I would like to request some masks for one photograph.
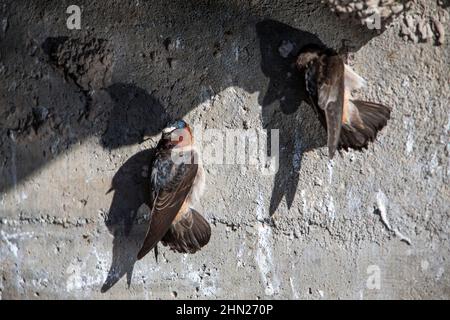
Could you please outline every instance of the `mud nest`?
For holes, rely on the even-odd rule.
[[[340,17],[344,19],[350,19],[366,26],[371,29],[383,30],[393,19],[404,11],[409,8],[412,0],[322,0],[322,2],[327,4],[333,12],[334,12]]]

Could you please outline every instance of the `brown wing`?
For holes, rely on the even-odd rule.
[[[374,141],[378,133],[387,123],[390,118],[391,109],[381,104],[358,100],[351,100],[349,103],[354,109],[359,120],[357,123],[353,121],[348,124],[344,124],[342,128],[340,140],[340,145],[345,149],[349,148],[358,149],[366,148],[370,141]]]
[[[173,164],[166,154],[165,159],[157,159],[158,164],[153,170],[157,172],[152,172],[153,187],[159,189],[155,191],[155,195],[150,224],[143,244],[137,256],[138,259],[143,258],[148,252],[152,250],[168,231],[173,221],[183,204],[190,191],[197,173],[198,165],[193,163],[191,164]]]
[[[341,58],[337,56],[323,56],[320,62],[321,64],[321,68],[320,76],[318,80],[318,104],[325,114],[327,129],[327,143],[329,151],[329,157],[333,158],[339,141],[342,123],[342,118],[344,103],[344,95],[345,91],[344,82],[344,64]]]
[[[211,236],[211,229],[209,223],[198,212],[191,208],[190,208],[177,223],[173,224],[165,235],[161,240],[164,245],[168,245],[173,250],[182,253],[195,253],[208,243]]]

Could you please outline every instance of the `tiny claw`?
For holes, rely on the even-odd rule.
[[[155,259],[158,264],[158,245],[156,244],[154,249],[155,255]]]
[[[106,195],[110,193],[110,192],[114,190],[114,187],[111,186],[109,190],[104,194]]]

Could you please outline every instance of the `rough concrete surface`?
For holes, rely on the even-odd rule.
[[[432,41],[409,41],[401,35],[406,13],[399,14],[381,33],[340,18],[318,1],[253,0],[249,1],[94,1],[26,1],[8,0],[0,2],[0,298],[5,299],[47,299],[51,298],[90,299],[120,298],[139,299],[181,298],[318,299],[377,299],[450,298],[450,131],[449,44]],[[196,255],[180,255],[160,246],[158,262],[152,252],[140,261],[134,260],[149,221],[144,207],[149,189],[146,171],[160,131],[170,119],[183,118],[204,128],[231,129],[280,129],[280,167],[276,175],[263,175],[258,169],[232,165],[205,165],[207,184],[200,210],[212,225],[211,242]],[[369,87],[358,96],[393,106],[392,119],[368,150],[342,152],[332,161],[328,160],[324,132],[312,108],[304,102],[298,74],[292,66],[296,53],[302,45],[315,41],[341,50],[344,38],[355,70],[368,80]],[[414,1],[411,11],[426,7],[429,17],[448,17],[448,5],[440,1]],[[81,30],[66,29],[67,7],[73,3],[82,7]],[[448,18],[442,26],[448,35]]]

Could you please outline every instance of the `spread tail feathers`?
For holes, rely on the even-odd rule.
[[[182,253],[195,253],[209,242],[211,234],[211,229],[209,224],[198,212],[191,208],[190,207],[190,212],[186,213],[182,219],[175,224],[172,225],[161,241],[164,245],[168,246],[173,250]]]
[[[353,123],[343,125],[341,131],[339,144],[341,148],[347,149],[348,148],[359,149],[367,147],[369,141],[374,141],[378,132],[385,126],[390,118],[391,109],[381,104],[358,100],[351,100],[351,102],[356,108],[359,115],[357,118],[361,120],[362,124],[353,125]]]

